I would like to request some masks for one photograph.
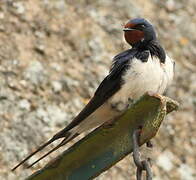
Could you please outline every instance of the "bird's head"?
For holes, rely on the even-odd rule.
[[[129,20],[128,23],[125,24],[123,31],[124,31],[124,35],[125,39],[130,45],[134,47],[135,46],[139,45],[141,43],[148,43],[149,41],[156,40],[156,34],[154,29],[152,25],[146,20],[142,18],[134,18],[136,19]]]

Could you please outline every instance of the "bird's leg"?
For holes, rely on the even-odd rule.
[[[162,100],[163,98],[163,96],[161,94],[150,91],[149,91],[146,93],[150,96],[153,96],[158,98]]]
[[[156,98],[160,99],[161,103],[164,104],[164,99],[162,95],[161,94],[150,91],[149,91],[146,93],[150,96],[156,97]]]

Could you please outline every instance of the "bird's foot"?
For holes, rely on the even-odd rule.
[[[152,91],[148,91],[147,93],[149,96],[153,96],[156,97],[162,101],[163,100],[163,96],[160,94],[156,93]]]

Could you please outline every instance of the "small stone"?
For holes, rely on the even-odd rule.
[[[39,38],[44,38],[45,36],[45,34],[43,32],[39,31],[35,31],[35,36],[37,36]]]
[[[174,157],[172,153],[170,152],[165,152],[163,153],[159,156],[157,160],[157,164],[161,167],[166,171],[168,171],[172,170],[173,166],[172,160]]]
[[[3,12],[0,12],[0,19],[4,19],[4,17],[5,17]]]
[[[19,101],[19,107],[22,109],[28,110],[29,112],[31,105],[27,99],[23,99]]]
[[[62,84],[58,81],[52,81],[52,85],[54,92],[60,92],[62,89]]]
[[[23,14],[25,12],[25,8],[23,4],[20,2],[14,2],[13,5],[15,7],[18,14]]]
[[[51,67],[55,69],[57,71],[61,71],[62,70],[62,66],[58,65],[60,64],[55,63],[51,63]]]
[[[194,170],[192,168],[185,164],[181,164],[179,169],[178,170],[181,176],[180,177],[181,180],[195,180],[194,174]]]
[[[67,113],[60,109],[58,106],[54,105],[49,105],[45,108],[41,108],[37,109],[37,116],[43,120],[49,127],[54,127],[60,125],[66,121],[67,119]]]
[[[29,80],[34,84],[38,85],[40,83],[44,80],[44,77],[45,73],[43,65],[38,61],[31,61],[31,62],[24,73],[25,78]]]
[[[42,55],[45,54],[45,46],[42,44],[37,44],[35,48],[35,49],[38,53]]]
[[[5,31],[5,26],[4,25],[0,25],[0,31],[3,32]]]
[[[18,82],[23,86],[26,87],[28,83],[26,82],[28,81],[22,80]]]

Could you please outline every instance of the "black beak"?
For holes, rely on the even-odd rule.
[[[136,29],[130,28],[124,28],[123,31],[134,31]]]

